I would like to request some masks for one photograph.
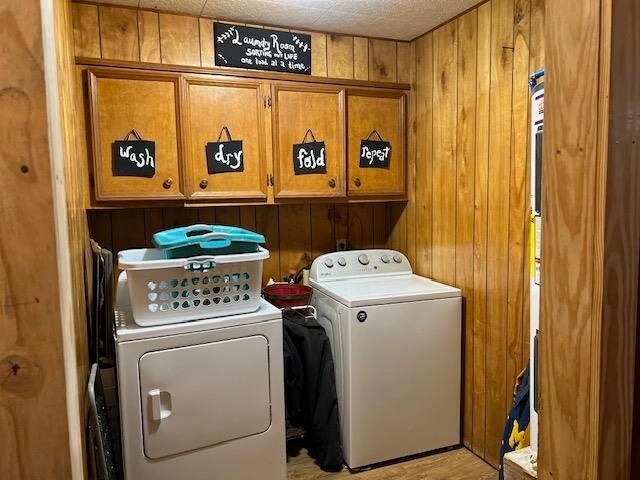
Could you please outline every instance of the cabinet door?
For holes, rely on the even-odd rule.
[[[387,92],[360,90],[350,90],[347,94],[348,164],[348,196],[396,196],[405,194],[405,96],[403,92]],[[366,140],[374,130],[378,132],[383,140],[390,143],[390,149],[387,168],[364,168],[360,167],[361,147],[361,141]],[[375,134],[370,139],[379,140]]]
[[[180,187],[179,165],[180,159],[178,113],[178,76],[170,74],[105,70],[89,71],[89,87],[96,200],[127,200],[183,198]],[[136,130],[144,140],[155,141],[155,172],[151,178],[136,176],[115,176],[112,146],[115,141],[122,140],[132,128]]]
[[[191,199],[267,199],[267,177],[265,161],[266,154],[264,118],[264,96],[260,82],[240,79],[220,80],[210,80],[199,77],[186,77],[187,109],[185,131],[185,150],[187,154],[186,182],[189,195]],[[217,142],[224,126],[228,128],[233,140],[242,140],[242,155],[239,154],[239,145],[231,154],[228,145],[211,146],[223,164],[230,157],[226,171],[210,174],[207,166],[206,145],[210,142]],[[226,141],[228,137],[224,133],[220,141]],[[213,162],[218,161],[215,154]]]
[[[341,87],[306,84],[273,85],[273,144],[275,179],[275,198],[312,197],[339,197],[345,195],[345,141],[344,118],[344,91]],[[309,129],[318,142],[325,142],[325,152],[324,157],[327,173],[294,174],[293,144],[301,144]],[[313,141],[309,135],[306,141]]]

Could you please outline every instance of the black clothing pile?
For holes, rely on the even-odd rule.
[[[323,470],[334,471],[342,468],[343,458],[340,430],[338,405],[333,361],[329,339],[324,330],[314,319],[305,317],[297,312],[283,310],[284,340],[285,403],[288,422],[295,427],[302,427],[305,431],[305,442],[309,454]]]

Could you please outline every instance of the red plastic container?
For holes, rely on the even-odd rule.
[[[278,308],[282,309],[287,308],[309,305],[310,299],[313,291],[311,287],[297,284],[283,284],[273,284],[268,286],[263,289],[263,295],[265,299]]]

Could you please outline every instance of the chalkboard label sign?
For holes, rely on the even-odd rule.
[[[311,75],[311,36],[307,34],[289,32],[214,22],[214,37],[215,65],[220,66],[303,74]]]
[[[391,152],[391,146],[390,142],[384,141],[380,135],[376,130],[373,130],[369,136],[365,139],[361,140],[360,151],[360,159],[359,164],[360,168],[389,168]],[[371,140],[371,137],[375,134],[380,140]]]
[[[312,174],[324,174],[327,172],[326,163],[326,153],[325,142],[317,142],[312,132],[308,130],[301,144],[293,144],[293,162],[295,175]],[[311,135],[313,142],[306,142],[307,135]]]
[[[132,130],[126,134],[125,140],[117,140],[112,143],[112,152],[113,176],[130,176],[152,178],[155,174],[155,142],[142,139],[136,130]],[[136,140],[128,140],[132,134]]]
[[[243,143],[241,139],[236,141],[210,142],[206,144],[206,152],[208,173],[211,174],[233,172],[244,172]]]
[[[224,126],[221,131],[216,142],[207,142],[206,149],[207,168],[209,174],[236,172],[240,172],[244,171],[243,143],[242,140],[232,140],[228,127]],[[221,141],[223,132],[227,134],[228,141]]]

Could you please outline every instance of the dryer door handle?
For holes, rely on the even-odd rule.
[[[171,415],[171,397],[169,392],[158,390],[160,389],[153,389],[148,392],[148,400],[150,404],[151,414],[152,420],[159,422]]]

